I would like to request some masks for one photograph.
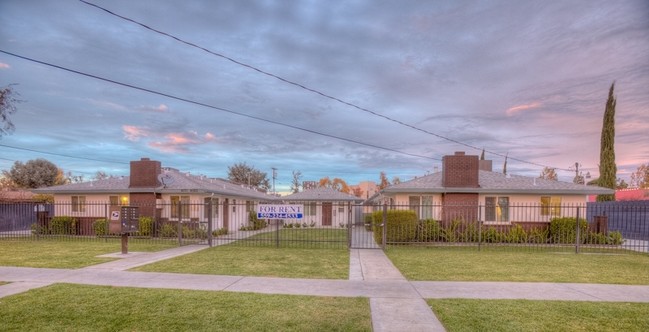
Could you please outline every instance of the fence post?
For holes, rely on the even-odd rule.
[[[213,247],[212,224],[213,217],[212,213],[213,207],[213,202],[211,198],[208,201],[208,207],[207,205],[208,211],[208,215],[207,213],[208,219],[208,225],[207,229],[208,233],[208,243],[209,247]]]
[[[348,202],[347,221],[348,221],[347,226],[347,231],[348,229],[347,236],[347,249],[351,248],[352,240],[352,225],[355,221],[354,218],[355,214],[352,213],[352,207],[351,202]]]
[[[178,242],[179,246],[182,246],[182,223],[181,225],[182,219],[182,206],[183,204],[181,200],[179,200],[178,203],[178,221],[177,228]]]
[[[481,250],[481,245],[482,237],[481,239],[482,231],[482,225],[483,223],[481,218],[481,214],[482,210],[480,205],[478,203],[478,222],[477,220],[478,226],[478,248],[480,252]]]
[[[384,203],[383,208],[382,228],[382,242],[381,246],[384,251],[386,249],[387,235],[387,203]]]
[[[280,223],[284,224],[283,223],[283,219],[275,219],[276,229],[276,237],[275,235],[276,243],[276,248],[279,248],[280,244]],[[279,221],[282,220],[282,222]],[[269,220],[270,222],[270,219]]]
[[[576,217],[576,225],[575,244],[575,253],[579,254],[580,246],[580,208],[581,207],[577,206]]]

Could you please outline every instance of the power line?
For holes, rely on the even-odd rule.
[[[111,15],[140,26],[155,33],[165,36],[183,44],[199,49],[210,54],[224,59],[264,75],[271,77],[288,84],[321,96],[375,116],[441,139],[473,149],[478,150],[483,150],[489,153],[505,158],[532,165],[557,169],[567,171],[571,170],[564,168],[552,167],[545,165],[512,157],[505,154],[489,151],[479,147],[429,131],[390,117],[336,97],[307,86],[303,84],[287,79],[254,66],[196,44],[171,34],[149,26],[145,24],[125,16],[116,13],[108,9],[84,0],[78,0],[87,5],[94,7]]]
[[[126,162],[122,162],[111,160],[106,160],[91,158],[74,156],[70,155],[55,153],[51,152],[41,151],[33,149],[18,147],[11,146],[3,144],[0,144],[0,147],[2,147],[19,150],[34,152],[38,153],[51,155],[55,156],[64,157],[83,160],[94,161],[109,163],[124,164],[129,164]]]
[[[184,98],[150,89],[129,84],[72,69],[57,65],[2,50],[0,52],[9,55],[29,61],[80,75],[111,83],[117,85],[149,93],[192,104],[224,112],[239,116],[248,118],[285,127],[310,133],[343,141],[378,149],[384,150],[409,156],[434,160],[439,160],[441,159],[406,152],[373,144],[359,141],[343,137],[325,133],[280,122],[242,113],[228,109]]]

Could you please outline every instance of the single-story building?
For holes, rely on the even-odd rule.
[[[325,226],[343,227],[353,222],[360,220],[360,204],[364,199],[330,188],[322,187],[311,188],[300,192],[291,194],[280,198],[285,202],[291,204],[304,204],[304,214],[303,219],[288,219],[283,222],[287,223],[305,223],[308,225],[314,225],[318,227]]]
[[[208,220],[212,220],[212,229],[224,228],[234,230],[248,225],[250,211],[256,211],[256,205],[261,202],[273,201],[274,197],[265,193],[221,179],[211,178],[183,173],[176,169],[161,166],[159,161],[144,158],[130,163],[130,176],[115,177],[89,182],[71,184],[35,189],[35,193],[54,195],[54,216],[73,216],[83,224],[91,224],[94,220],[102,218],[110,219],[111,232],[117,232],[120,226],[119,212],[123,206],[137,206],[139,216],[150,216],[160,223],[185,223],[194,227],[198,224],[207,225]],[[82,228],[82,233],[91,232],[87,226]]]
[[[393,208],[414,210],[420,219],[435,219],[447,223],[453,220],[481,221],[485,224],[502,225],[521,224],[525,227],[540,223],[547,224],[551,218],[561,216],[575,216],[576,207],[585,207],[588,200],[588,195],[613,194],[614,190],[605,188],[544,179],[506,174],[492,171],[492,163],[488,160],[479,160],[478,155],[467,155],[463,152],[457,152],[453,155],[444,156],[442,171],[387,187],[370,200],[375,204],[387,203]]]

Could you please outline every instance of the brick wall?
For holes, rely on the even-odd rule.
[[[448,155],[443,157],[443,181],[442,186],[447,187],[475,188],[479,188],[479,180],[478,176],[479,172],[479,160],[478,156],[468,156],[463,152],[457,152],[453,155]]]

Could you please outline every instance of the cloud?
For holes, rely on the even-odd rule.
[[[520,112],[524,111],[541,107],[543,105],[539,102],[534,102],[532,103],[519,105],[511,107],[505,111],[508,116],[512,116]]]
[[[141,137],[145,137],[149,136],[149,130],[145,128],[141,127],[127,125],[123,125],[122,128],[124,135],[125,138],[131,141],[138,141]]]
[[[0,61],[0,69],[7,69],[11,68],[10,65],[9,65],[5,63],[1,63]]]
[[[157,106],[142,106],[137,109],[137,110],[145,112],[152,112],[163,113],[168,111],[169,110],[168,106],[164,104],[161,104]]]

